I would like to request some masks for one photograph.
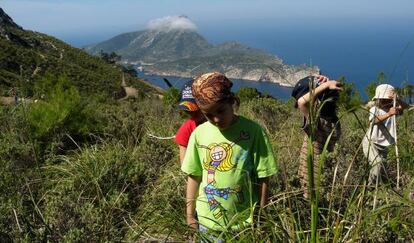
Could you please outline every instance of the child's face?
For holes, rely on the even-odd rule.
[[[228,127],[232,124],[234,117],[234,113],[233,106],[230,102],[226,102],[224,103],[216,103],[209,105],[203,107],[202,109],[200,108],[201,111],[207,119],[209,121],[214,125],[218,127],[221,131]]]
[[[392,107],[393,105],[393,100],[391,99],[379,99],[379,106],[384,109],[387,109]]]
[[[202,112],[199,110],[195,111],[189,112],[190,116],[194,118],[195,118],[195,119],[198,124],[202,123],[206,121],[206,119]]]

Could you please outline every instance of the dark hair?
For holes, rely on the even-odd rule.
[[[229,93],[231,94],[227,97],[219,101],[219,103],[229,103],[235,106],[235,108],[239,108],[240,104],[240,100],[239,97],[238,97],[232,92]]]
[[[297,108],[298,106],[298,100],[313,89],[319,86],[322,83],[319,83],[315,76],[307,76],[307,77],[300,79],[293,88],[291,96],[295,98],[295,102],[294,107]],[[317,99],[322,102],[326,101],[331,102],[336,102],[339,98],[339,92],[336,90],[325,90],[317,96]]]

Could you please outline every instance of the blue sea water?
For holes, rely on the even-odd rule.
[[[297,19],[293,18],[288,21],[268,20],[260,19],[248,21],[230,18],[227,22],[211,20],[205,23],[198,23],[198,32],[210,42],[218,45],[226,41],[235,40],[251,47],[261,49],[278,56],[287,64],[310,64],[319,66],[323,74],[335,79],[345,75],[347,82],[353,82],[363,98],[366,98],[365,87],[371,82],[375,80],[379,72],[384,72],[388,78],[384,81],[400,88],[405,84],[414,84],[414,33],[414,26],[410,20],[396,18],[392,19],[345,19],[328,21],[324,19]],[[289,97],[290,89],[270,83],[251,82],[236,80],[235,89],[244,86],[255,87],[262,92],[266,92],[274,96],[284,99]],[[149,76],[145,77],[155,84],[165,88],[162,77]],[[184,79],[171,77],[170,79],[180,87]]]
[[[264,94],[268,94],[285,101],[289,99],[291,92],[292,88],[288,87],[281,86],[275,83],[265,82],[259,82],[253,81],[232,79],[233,84],[232,88],[233,92],[237,92],[241,87],[251,87],[256,89]],[[164,82],[163,78],[167,78],[170,83],[175,87],[179,89],[184,85],[184,83],[190,80],[190,78],[170,77],[161,76],[153,75],[147,75],[141,72],[138,75],[138,76],[161,88],[166,89],[168,88],[167,84]]]
[[[268,23],[262,20],[252,21],[245,23],[235,20],[230,20],[225,23],[217,23],[211,22],[205,25],[200,25],[198,31],[210,42],[218,44],[231,40],[236,40],[251,47],[262,49],[279,57],[287,64],[311,64],[319,66],[323,74],[328,76],[332,79],[337,79],[342,76],[346,77],[347,82],[353,82],[363,98],[366,98],[365,88],[368,84],[376,79],[379,72],[384,72],[387,78],[384,82],[390,83],[396,87],[401,87],[405,84],[413,84],[414,76],[414,26],[411,22],[400,19],[354,21],[350,20],[337,21],[333,24],[318,20],[306,21],[299,20],[295,21]],[[266,92],[276,97],[286,100],[289,96],[291,89],[274,84],[268,83],[236,80],[235,89],[244,86],[254,87],[262,92]],[[165,87],[161,77],[152,76],[147,79],[157,85]],[[171,81],[181,85],[183,79],[171,77]]]
[[[414,77],[414,26],[411,21],[402,19],[366,20],[362,21],[349,19],[340,21],[312,20],[303,20],[299,19],[295,21],[267,23],[261,20],[253,21],[242,25],[237,21],[227,21],[220,29],[214,28],[212,24],[200,27],[200,31],[208,40],[217,44],[229,40],[237,40],[249,46],[265,50],[282,58],[286,64],[311,64],[319,66],[323,73],[334,79],[345,76],[348,81],[354,83],[364,98],[365,96],[364,89],[371,81],[375,80],[379,72],[384,72],[388,78],[384,81],[400,88],[406,82],[413,84],[410,80],[410,76]]]

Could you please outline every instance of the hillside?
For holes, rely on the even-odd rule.
[[[305,66],[294,66],[282,64],[277,60],[261,53],[250,54],[243,52],[238,53],[227,51],[222,51],[215,55],[200,57],[185,58],[174,61],[156,62],[158,63],[142,65],[143,69],[147,72],[160,75],[182,77],[192,77],[198,74],[208,72],[212,70],[217,70],[225,74],[229,77],[235,79],[242,79],[256,81],[261,81],[278,80],[278,83],[283,86],[292,86],[298,80],[311,74],[320,72],[317,68],[311,69]]]
[[[186,16],[179,16],[174,19],[166,21],[160,26],[150,27],[146,30],[121,34],[101,43],[94,45],[86,46],[84,49],[92,54],[97,55],[102,51],[107,52],[114,52],[122,56],[122,62],[137,65],[147,73],[168,76],[191,77],[207,71],[216,70],[224,73],[229,77],[235,79],[244,79],[258,81],[267,81],[279,83],[286,86],[293,86],[297,80],[311,74],[318,73],[319,71],[318,67],[297,66],[284,64],[281,59],[264,51],[246,46],[236,41],[229,41],[222,44],[216,45],[211,44],[193,28],[178,28],[174,21],[186,22],[191,25],[192,23]]]
[[[38,32],[26,30],[19,26],[0,8],[0,95],[8,95],[8,90],[15,88],[19,90],[20,95],[27,96],[32,96],[34,84],[43,78],[47,75],[58,76],[65,76],[78,88],[80,92],[87,94],[101,94],[105,96],[112,96],[114,92],[119,90],[121,83],[122,72],[121,67],[109,64],[97,57],[91,55],[82,50],[73,47],[53,37]],[[148,84],[134,77],[127,76],[127,83],[147,91],[156,92]]]
[[[98,54],[102,50],[105,52],[115,52],[123,57],[123,60],[129,62],[148,62],[150,63],[162,61],[168,61],[200,55],[208,49],[212,47],[204,38],[194,31],[184,30],[165,31],[163,30],[149,30],[145,31],[140,31],[122,34],[96,45],[87,47],[84,49],[92,54]]]

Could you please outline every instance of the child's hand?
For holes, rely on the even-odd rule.
[[[187,218],[187,225],[191,228],[195,230],[198,230],[198,223],[194,216],[190,215],[192,216],[188,215]]]
[[[398,107],[391,107],[388,112],[388,114],[392,116],[393,115],[397,115],[401,114],[402,110],[402,107],[400,106],[396,106]]]
[[[329,80],[325,82],[325,86],[326,85],[328,89],[333,90],[342,90],[342,83],[339,82],[335,80]]]
[[[330,79],[326,76],[322,75],[317,75],[315,76],[319,84],[320,84],[324,83]]]

